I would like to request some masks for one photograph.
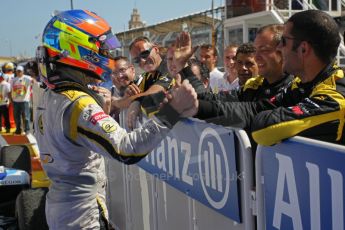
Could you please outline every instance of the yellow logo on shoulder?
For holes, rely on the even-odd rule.
[[[53,163],[54,162],[54,158],[50,155],[52,154],[41,154],[41,162],[45,164],[49,163]]]
[[[116,123],[110,122],[105,122],[102,124],[102,128],[106,133],[110,133],[115,131],[117,127]]]

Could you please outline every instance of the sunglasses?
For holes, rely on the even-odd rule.
[[[292,37],[285,36],[281,36],[281,43],[283,47],[286,46],[287,42],[287,39],[294,40],[298,40],[299,42],[299,39]]]
[[[150,47],[150,48],[141,52],[137,57],[133,58],[133,62],[137,64],[139,64],[141,60],[141,59],[145,59],[146,60],[149,56],[150,55],[153,48],[154,47]]]

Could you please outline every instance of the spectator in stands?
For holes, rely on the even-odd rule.
[[[31,92],[32,84],[36,81],[28,75],[24,75],[24,67],[19,65],[16,69],[16,77],[13,78],[11,82],[11,100],[13,101],[14,115],[15,122],[16,128],[15,134],[21,134],[22,130],[21,126],[22,116],[24,121],[24,130],[27,134],[30,130],[30,108]]]
[[[33,98],[39,96],[33,94],[34,90],[36,90],[35,93],[38,94],[37,90],[40,86],[40,81],[38,71],[37,61],[30,61],[25,65],[24,69],[25,69],[27,74],[33,79],[35,80],[35,84],[32,85],[31,93],[30,97],[30,112],[31,118],[30,116],[30,121],[33,121],[34,112],[33,109],[33,105],[34,101],[36,98],[35,99]]]
[[[140,104],[142,97],[155,93],[162,91],[165,91],[171,87],[172,79],[168,73],[166,60],[162,58],[159,52],[159,47],[151,42],[147,37],[142,36],[137,38],[130,44],[129,49],[131,57],[133,62],[139,66],[144,72],[142,75],[143,79],[138,86],[141,92],[133,97],[131,98],[134,100],[131,104],[128,110],[127,124],[130,129],[135,128],[137,119],[139,115],[140,111]]]
[[[255,54],[254,56],[257,63],[259,76],[248,79],[244,85],[238,89],[226,92],[222,92],[218,95],[212,95],[214,100],[231,101],[256,101],[270,98],[278,93],[292,81],[293,77],[292,75],[284,74],[283,69],[282,55],[280,51],[276,49],[280,41],[283,30],[283,25],[272,24],[263,27],[259,29],[254,42],[254,48],[256,48]],[[250,129],[246,128],[249,138],[251,139],[252,147],[255,151],[256,143],[251,138]],[[199,95],[199,99],[206,99],[206,95]],[[253,46],[252,48],[247,50],[253,50]]]
[[[261,27],[257,32],[256,37],[254,41],[255,53],[255,60],[258,66],[259,77],[253,78],[246,82],[244,90],[249,91],[254,91],[253,99],[248,100],[257,100],[265,98],[270,98],[280,92],[282,88],[286,87],[293,80],[293,76],[283,72],[283,63],[282,52],[276,48],[279,45],[283,31],[284,26],[279,24],[271,24]]]
[[[167,50],[168,52],[168,47],[159,46],[159,53],[163,60],[164,59],[166,58]]]
[[[9,83],[5,80],[2,72],[0,72],[0,127],[1,127],[0,131],[2,131],[2,118],[4,118],[4,122],[6,131],[6,133],[10,133],[10,127],[9,110],[8,106],[9,108],[10,89],[10,83]]]
[[[281,92],[267,100],[262,100],[254,102],[241,102],[209,100],[199,100],[198,111],[195,116],[202,119],[213,118],[212,122],[226,126],[234,126],[242,128],[251,128],[253,137],[258,144],[267,145],[272,145],[292,136],[299,135],[329,142],[344,144],[345,100],[345,85],[344,72],[335,65],[335,59],[340,41],[338,25],[331,16],[320,10],[308,10],[294,14],[289,18],[285,25],[278,48],[282,52],[283,60],[283,69],[287,72],[296,76],[291,84],[285,87]],[[184,115],[194,115],[193,111],[184,111]],[[179,89],[181,93],[184,89]]]
[[[115,58],[116,63],[112,75],[112,79],[113,85],[111,89],[111,109],[110,114],[113,118],[119,122],[120,120],[119,116],[121,112],[125,113],[124,112],[125,108],[126,110],[130,104],[131,100],[127,100],[130,96],[138,94],[141,92],[139,88],[135,83],[135,69],[133,65],[129,61],[127,57],[119,56]],[[121,119],[120,125],[123,127],[126,120]],[[124,114],[120,116],[124,118]],[[130,87],[128,86],[133,85]]]
[[[9,63],[6,63],[2,66],[3,70],[5,82],[6,81],[10,83],[12,79],[13,79],[15,75],[14,73],[15,65],[11,62],[7,62]],[[9,109],[9,113],[11,129],[15,127],[14,115],[13,110],[13,104],[11,100],[10,99]]]
[[[15,67],[13,63],[11,62],[9,62],[5,64],[4,67],[4,76],[3,76],[6,81],[9,82],[13,79],[15,75],[14,72]]]
[[[176,48],[174,43],[169,46],[166,51],[166,55],[167,69],[171,77],[172,76],[176,80],[180,81],[181,80],[181,76],[179,75],[177,71],[177,67],[174,62],[174,53],[176,49]]]
[[[235,58],[235,68],[238,75],[239,82],[239,86],[243,86],[249,78],[256,77],[258,76],[258,66],[255,60],[255,52],[256,50],[252,43],[244,43],[238,47]]]
[[[239,81],[237,76],[237,72],[235,66],[235,61],[236,53],[238,46],[233,44],[232,45],[228,45],[224,50],[224,64],[225,72],[222,79],[221,79],[217,82],[217,86],[218,92],[213,92],[216,93],[224,91],[230,91],[230,90],[238,88],[239,84]]]
[[[242,47],[250,47],[248,48],[242,48],[239,50],[250,50],[249,56],[240,55],[241,58],[246,57],[252,60],[253,54],[258,67],[258,69],[253,72],[258,72],[260,76],[256,76],[248,79],[244,85],[238,89],[230,91],[227,93],[220,93],[218,97],[214,96],[215,100],[236,101],[256,101],[274,96],[277,93],[292,80],[293,76],[283,73],[283,61],[281,51],[277,50],[277,47],[280,41],[283,30],[283,25],[273,24],[262,27],[258,31],[254,42],[254,46],[243,45]],[[199,98],[204,99],[205,95],[199,95]],[[238,65],[245,70],[244,65]],[[251,72],[250,69],[246,72]]]
[[[210,87],[213,92],[218,92],[217,87],[217,83],[223,76],[223,72],[219,71],[217,67],[216,68],[218,57],[218,53],[217,49],[210,44],[204,44],[200,46],[199,55],[199,60],[207,66],[210,72]]]
[[[174,78],[174,83],[180,84],[183,80],[187,79],[197,92],[198,93],[206,92],[205,86],[201,79],[202,78],[209,78],[209,71],[205,64],[203,64],[192,55],[184,66],[178,66],[178,62],[176,65],[176,55],[179,56],[182,51],[181,48],[177,48],[177,44],[179,44],[182,42],[178,38],[186,38],[185,41],[190,42],[190,34],[186,32],[181,32],[174,43],[168,48],[166,56],[167,63],[167,67],[170,75]],[[199,47],[194,47],[190,49],[193,55],[194,51]],[[184,70],[182,75],[178,73],[182,68]]]
[[[209,77],[209,71],[207,67],[202,63],[196,60],[195,57],[192,57],[195,51],[199,47],[191,47],[191,41],[190,34],[186,32],[181,32],[174,43],[168,48],[166,56],[167,64],[167,68],[170,75],[173,79],[172,84],[174,87],[178,87],[182,81],[187,80],[194,89],[197,94],[205,94],[208,90],[200,79],[196,75],[201,74],[205,77]],[[141,105],[141,109],[147,117],[159,110],[159,106],[162,102],[165,97],[165,93],[160,92],[145,97],[142,101]],[[197,71],[193,72],[193,67],[197,66]],[[180,61],[182,57],[184,61]]]
[[[186,61],[182,67],[180,63],[186,50],[179,48],[182,43],[186,42],[191,43],[190,38],[190,34],[183,32],[176,38],[176,41],[167,49],[166,58],[161,62],[159,67],[154,73],[155,75],[152,75],[152,73],[147,74],[143,73],[144,81],[148,81],[147,79],[151,80],[153,76],[163,73],[160,81],[166,82],[165,78],[169,78],[169,88],[173,86],[177,81],[178,85],[186,79],[187,79],[197,93],[201,93],[207,91],[202,83],[197,77],[193,75]],[[132,114],[139,114],[140,110],[144,112],[146,116],[150,116],[152,114],[157,111],[158,107],[157,103],[161,102],[165,95],[163,90],[161,90],[156,94],[150,89],[155,87],[157,88],[156,83],[149,89],[143,93],[139,93],[129,98],[131,99],[134,97],[140,97],[141,107],[137,106],[133,107],[133,104],[137,102],[132,103],[128,111],[129,122],[127,127],[131,128],[131,124],[133,124],[132,129],[136,121],[137,120],[133,119],[139,117]],[[149,67],[156,61],[152,60],[142,60],[144,55],[141,55],[140,59],[140,65],[144,67],[148,71],[153,66]],[[190,48],[190,52],[185,60],[188,60],[194,53],[197,47]],[[135,108],[136,111],[133,112],[132,108]],[[139,87],[143,84],[140,82]],[[137,42],[137,46],[141,46]],[[170,62],[174,59],[174,63]],[[165,67],[161,66],[165,63]],[[129,88],[133,85],[131,85],[127,88]],[[150,91],[149,93],[146,92]]]
[[[191,58],[189,61],[189,65],[193,73],[203,84],[207,92],[211,92],[211,89],[209,84],[210,82],[210,72],[206,65],[198,60],[197,58]]]

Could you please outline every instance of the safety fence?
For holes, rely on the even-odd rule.
[[[248,137],[243,130],[219,126],[192,119],[187,119],[178,123],[165,139],[145,158],[136,165],[129,166],[113,161],[107,161],[107,167],[109,182],[108,191],[110,220],[120,229],[143,229],[147,230],[174,229],[228,229],[324,229],[344,229],[343,199],[344,195],[342,175],[345,170],[345,147],[297,137],[271,147],[258,147],[255,158],[256,171],[254,174],[253,155]]]
[[[271,147],[265,147],[259,146],[256,155],[256,172],[258,207],[258,229],[311,229],[315,230],[326,229],[344,229],[344,190],[343,175],[345,175],[345,147],[341,146],[300,137],[295,137]]]

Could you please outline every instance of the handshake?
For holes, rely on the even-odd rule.
[[[185,80],[181,83],[176,83],[173,88],[166,92],[161,92],[154,94],[146,96],[142,103],[141,102],[142,109],[147,116],[156,112],[161,109],[165,106],[169,105],[182,117],[192,117],[197,113],[198,109],[198,105],[197,94],[195,90],[188,80]]]
[[[180,115],[182,117],[191,117],[197,114],[199,104],[198,103],[197,94],[195,90],[188,80],[184,80],[181,85],[177,83],[172,90],[168,91],[168,92],[165,99],[163,100],[163,104],[165,103],[169,103],[171,107],[175,109]]]

